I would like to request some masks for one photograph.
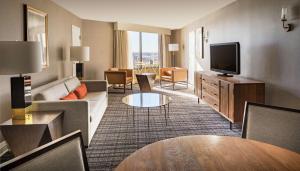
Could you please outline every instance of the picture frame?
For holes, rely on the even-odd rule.
[[[34,8],[26,4],[24,4],[24,41],[39,41],[42,47],[42,62],[41,64],[43,69],[49,67],[49,61],[48,40],[48,14],[40,10]]]
[[[197,29],[196,32],[196,58],[199,59],[204,59],[204,27],[201,27]]]

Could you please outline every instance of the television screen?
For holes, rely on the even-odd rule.
[[[211,66],[211,70],[227,74],[239,74],[240,72],[240,47],[238,42],[232,42],[232,43],[212,44],[210,46]]]

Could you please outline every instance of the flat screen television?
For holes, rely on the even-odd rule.
[[[212,71],[223,73],[224,76],[232,76],[227,74],[236,74],[236,75],[240,74],[240,46],[239,42],[229,42],[231,43],[227,43],[211,44],[210,47],[211,65],[210,67]]]

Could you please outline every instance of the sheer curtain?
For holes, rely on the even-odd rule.
[[[128,62],[128,38],[127,31],[120,30],[116,30],[115,32],[114,30],[114,58],[113,63],[114,67],[120,68],[127,69],[129,65]]]
[[[160,39],[160,58],[161,56],[160,63],[160,67],[167,67],[171,66],[171,59],[170,54],[168,50],[168,44],[170,44],[170,35],[161,34]]]

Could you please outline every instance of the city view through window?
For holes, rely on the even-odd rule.
[[[151,72],[150,69],[153,72],[157,72],[155,68],[158,70],[159,66],[159,38],[157,33],[152,33],[138,32],[130,31],[128,32],[129,42],[129,60],[130,66],[131,66],[136,70],[143,72]]]

